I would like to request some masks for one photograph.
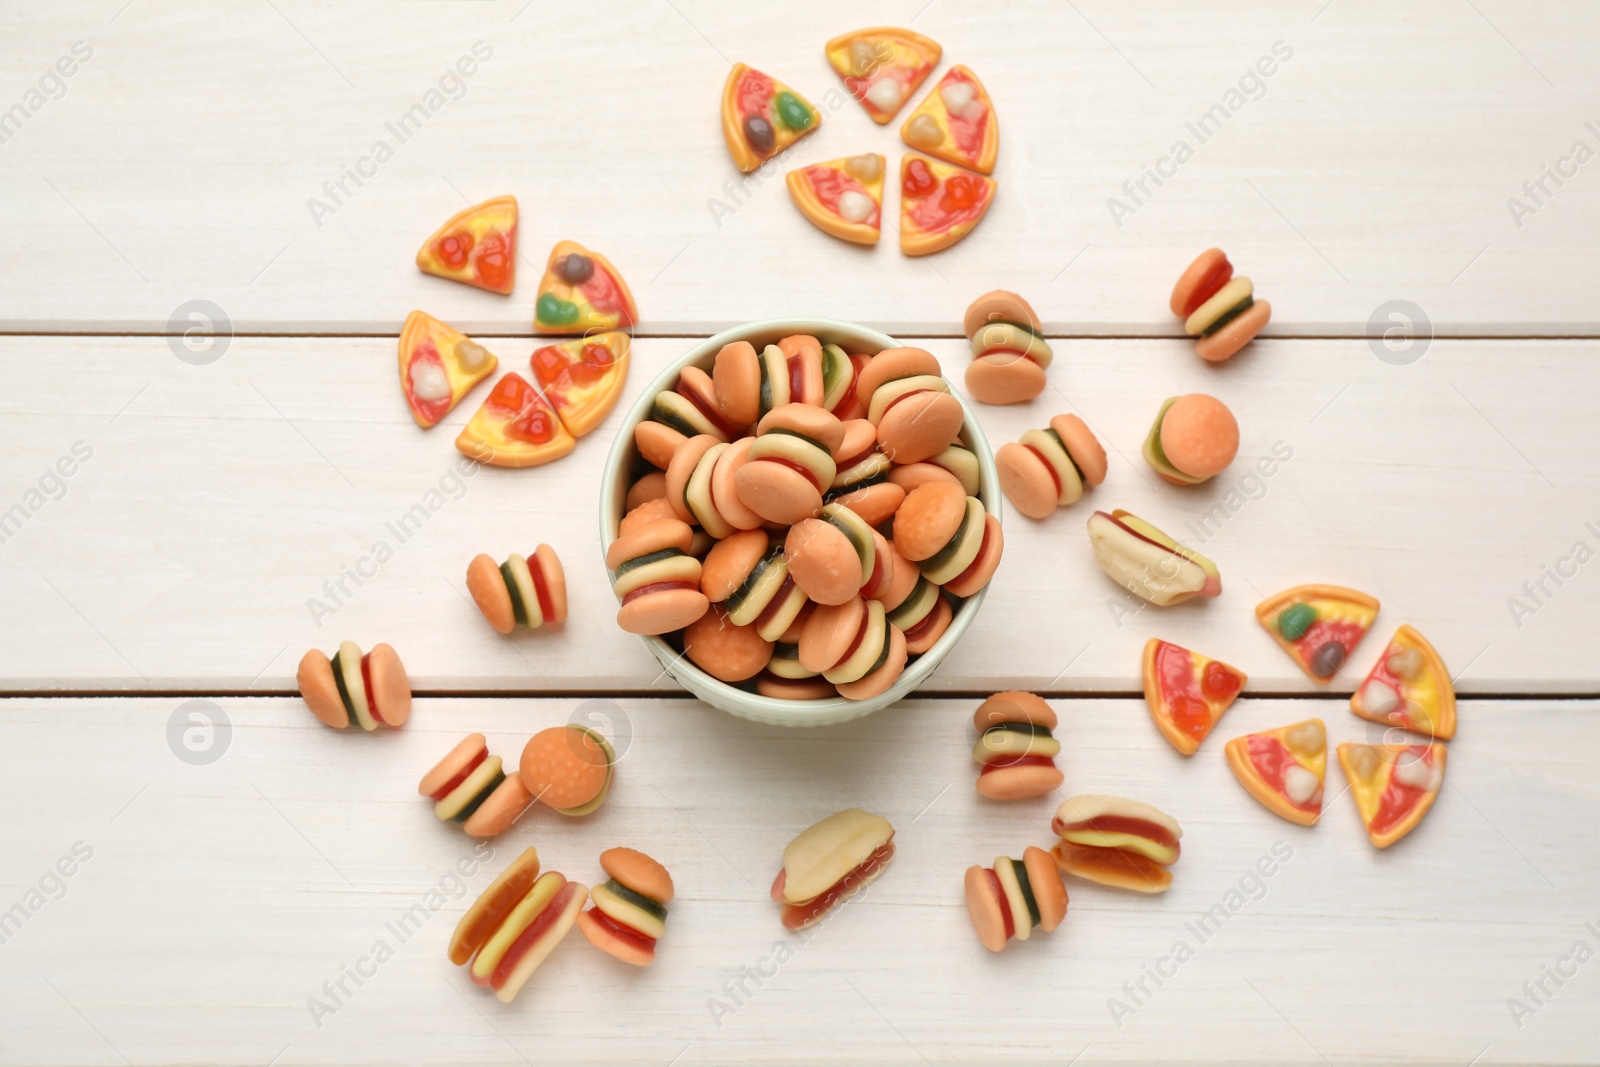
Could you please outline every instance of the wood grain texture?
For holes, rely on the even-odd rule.
[[[972,793],[970,701],[911,701],[856,724],[781,735],[684,700],[635,699],[582,710],[573,701],[423,700],[402,732],[355,736],[325,729],[292,699],[216,699],[231,731],[215,763],[191,766],[167,747],[177,699],[0,701],[0,747],[31,756],[0,779],[0,803],[30,816],[6,820],[0,835],[7,861],[0,901],[8,908],[79,841],[93,854],[0,948],[3,1062],[247,1064],[357,1063],[1069,1063],[1469,1063],[1580,1063],[1600,1041],[1600,989],[1586,965],[1517,1028],[1506,1002],[1582,940],[1594,947],[1596,860],[1572,829],[1596,822],[1594,702],[1466,702],[1442,797],[1417,832],[1385,853],[1369,846],[1335,767],[1323,824],[1302,829],[1273,818],[1230,779],[1220,740],[1321,713],[1334,741],[1368,738],[1367,726],[1333,701],[1242,700],[1191,760],[1166,748],[1137,700],[1059,701],[1066,790],[1131,794],[1172,812],[1186,831],[1172,891],[1154,899],[1075,882],[1064,926],[992,957],[974,939],[959,891],[964,867],[1049,841],[1056,796],[999,806]],[[472,896],[529,843],[549,868],[589,884],[599,851],[620,843],[646,849],[670,867],[678,890],[655,964],[639,972],[605,958],[574,932],[510,1007],[502,1007],[444,959],[444,943]],[[449,876],[473,846],[414,793],[419,776],[467,730],[485,731],[494,751],[514,760],[526,735],[580,713],[601,715],[622,752],[612,798],[594,817],[569,821],[537,808],[494,843],[495,854],[459,883]],[[897,858],[881,880],[806,939],[784,934],[767,891],[787,840],[814,820],[851,803],[885,814],[896,827]],[[433,889],[441,892],[403,945],[390,927]],[[337,1004],[319,987],[358,966],[370,975]],[[1137,1000],[1121,988],[1159,966],[1169,975]],[[376,967],[362,962],[382,939],[395,955]],[[96,768],[68,791],[58,787],[70,768]],[[1161,963],[1181,940],[1194,954],[1180,965]],[[312,996],[338,1009],[313,1021]],[[1113,1019],[1111,997],[1134,1009]]]
[[[1600,330],[1590,283],[1600,184],[1573,156],[1576,141],[1597,149],[1595,11],[1586,4],[1428,1],[1399,8],[1374,0],[1140,5],[1033,1],[1003,6],[835,0],[798,7],[701,0],[661,3],[597,0],[578,18],[543,1],[321,5],[296,0],[230,9],[226,34],[209,11],[172,0],[86,0],[0,12],[9,59],[0,75],[0,109],[24,100],[44,73],[80,39],[94,54],[0,146],[0,226],[18,268],[0,291],[0,330],[164,332],[175,309],[197,297],[219,303],[238,330],[256,332],[389,332],[418,303],[475,332],[527,330],[536,274],[555,240],[571,236],[606,253],[633,283],[649,333],[704,333],[746,320],[812,310],[905,333],[950,333],[970,296],[999,284],[1027,292],[1055,333],[1176,334],[1165,298],[1178,273],[1201,248],[1220,243],[1275,307],[1274,333],[1359,336],[1380,304],[1409,299],[1444,333],[1572,335]],[[887,246],[867,252],[818,235],[787,202],[780,175],[795,166],[870,150],[898,155],[897,125],[880,129],[842,92],[822,53],[823,40],[859,25],[910,21],[985,80],[1002,123],[997,204],[977,233],[950,253],[915,262]],[[819,103],[825,122],[761,178],[743,180],[726,155],[715,110],[726,71],[736,59],[773,73]],[[523,203],[521,288],[505,299],[422,276],[411,265],[418,243],[464,204],[510,192]],[[438,83],[480,41],[489,54],[468,78]],[[420,102],[423,118],[403,139],[389,127]]]
[[[42,502],[1,544],[11,607],[34,624],[17,628],[0,655],[0,685],[13,692],[45,689],[288,690],[303,649],[387,640],[400,651],[417,687],[434,691],[671,689],[641,644],[617,629],[595,516],[597,484],[617,415],[561,462],[531,471],[478,470],[464,478],[452,441],[483,389],[431,432],[415,428],[398,394],[392,339],[234,339],[218,362],[199,368],[179,361],[162,338],[77,339],[0,338],[0,372],[10,384],[0,410],[12,432],[0,509]],[[1185,341],[1096,340],[1059,342],[1049,392],[1028,406],[978,411],[994,448],[1060,411],[1079,410],[1113,451],[1109,480],[1042,524],[1008,511],[1006,555],[977,624],[929,684],[962,692],[1020,686],[1057,691],[1135,691],[1142,643],[1156,634],[1238,664],[1262,692],[1314,690],[1253,619],[1255,602],[1308,580],[1348,584],[1380,597],[1384,613],[1339,686],[1351,690],[1397,624],[1409,621],[1437,644],[1464,692],[1594,692],[1591,564],[1577,563],[1576,543],[1600,548],[1600,487],[1590,458],[1600,445],[1593,342],[1437,342],[1417,364],[1385,365],[1360,341],[1264,341],[1223,368],[1201,364]],[[1147,610],[1097,569],[1083,527],[1092,509],[1127,508],[1218,560],[1226,589],[1221,599]],[[573,610],[566,629],[498,637],[465,596],[464,571],[473,554],[526,553],[543,540],[565,560]],[[1188,491],[1156,481],[1138,451],[1162,398],[1199,389],[1224,397],[1244,427],[1241,459],[1209,485]],[[640,340],[624,404],[690,341]],[[93,450],[56,501],[29,497],[46,471],[78,441]],[[927,341],[956,381],[967,359],[962,341]],[[493,341],[505,367],[527,370],[528,338]]]

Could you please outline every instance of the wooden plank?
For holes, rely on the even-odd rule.
[[[461,469],[452,442],[469,409],[428,433],[415,429],[394,385],[393,339],[235,339],[218,362],[197,368],[175,358],[165,339],[0,338],[0,370],[9,384],[0,411],[11,428],[0,513],[23,506],[2,530],[10,606],[23,619],[0,654],[0,684],[12,692],[46,689],[287,689],[305,647],[387,640],[401,652],[418,688],[447,691],[671,689],[642,645],[616,628],[594,511],[597,481],[619,414],[559,463],[531,471]],[[1378,361],[1362,341],[1267,341],[1223,369],[1201,364],[1182,341],[1066,342],[1050,375],[1057,389],[1023,408],[978,411],[994,447],[1062,410],[1079,410],[1114,450],[1109,481],[1043,524],[1007,514],[1007,554],[979,620],[930,685],[963,691],[1019,686],[1080,693],[1136,690],[1140,648],[1152,634],[1186,643],[1246,668],[1259,692],[1315,689],[1258,628],[1251,609],[1260,598],[1303,581],[1335,581],[1369,591],[1385,602],[1377,634],[1357,653],[1341,687],[1352,688],[1395,626],[1409,621],[1436,642],[1464,692],[1594,692],[1589,559],[1600,544],[1596,452],[1596,345],[1588,342],[1438,342],[1420,362],[1401,368]],[[1220,600],[1145,611],[1099,572],[1082,531],[1092,507],[1136,512],[1219,561],[1226,592]],[[565,560],[573,608],[566,630],[499,638],[465,597],[462,575],[472,554],[526,552],[544,540]],[[1243,427],[1242,459],[1210,485],[1183,491],[1154,480],[1137,451],[1163,396],[1209,390],[1233,404]],[[641,340],[624,404],[690,341]],[[79,442],[93,453],[67,480],[46,475]],[[530,340],[496,341],[506,366],[526,369]],[[966,360],[959,341],[927,341],[952,372]]]
[[[1134,699],[1060,702],[1067,790],[1131,794],[1170,810],[1186,829],[1172,891],[1153,899],[1074,882],[1063,928],[991,957],[972,937],[959,886],[965,866],[1049,840],[1055,797],[995,806],[971,793],[970,701],[916,701],[852,725],[780,734],[685,701],[622,700],[602,710],[623,752],[608,805],[582,821],[534,810],[478,860],[457,828],[436,821],[414,782],[465,731],[484,730],[494,751],[514,759],[525,735],[576,714],[575,701],[422,700],[404,731],[357,737],[325,730],[292,699],[215,699],[229,725],[177,750],[220,757],[200,765],[169,752],[176,698],[0,701],[0,749],[30,753],[0,776],[0,803],[27,816],[4,821],[4,907],[48,894],[6,938],[0,960],[6,1060],[36,1064],[133,1063],[640,1063],[1026,1062],[1349,1063],[1580,1063],[1600,1037],[1600,987],[1568,958],[1576,943],[1600,942],[1592,890],[1600,868],[1572,831],[1600,818],[1593,782],[1596,702],[1466,702],[1442,798],[1412,837],[1382,853],[1366,842],[1348,795],[1331,800],[1322,826],[1297,828],[1268,815],[1230,779],[1217,740],[1321,712],[1335,741],[1367,738],[1366,726],[1329,701],[1241,700],[1200,755],[1186,761],[1164,746]],[[530,843],[546,865],[586,883],[598,877],[596,854],[618,843],[644,848],[670,866],[678,891],[656,963],[636,973],[569,936],[515,1004],[503,1008],[443,959],[449,932],[474,893]],[[767,891],[785,842],[808,822],[850,803],[886,814],[896,826],[897,859],[882,879],[806,939],[784,934]],[[1507,1002],[1541,979],[1549,995],[1517,1024]],[[77,848],[70,878],[43,877]],[[433,890],[411,928],[395,925]],[[1193,954],[1179,965],[1168,958],[1181,941]],[[394,958],[373,964],[381,940]],[[344,979],[348,996],[321,989]],[[1558,988],[1544,967],[1568,973]]]
[[[1600,188],[1577,157],[1600,146],[1586,103],[1600,86],[1591,56],[1596,14],[1588,7],[1432,0],[1398,11],[1375,0],[1234,3],[1227,17],[1172,0],[1129,12],[1111,3],[887,4],[866,17],[852,0],[828,0],[795,12],[722,0],[645,5],[599,0],[574,20],[521,0],[465,4],[317,5],[295,0],[234,12],[225,41],[210,19],[169,0],[64,3],[0,13],[9,59],[0,77],[0,109],[26,105],[5,133],[0,219],[18,268],[0,293],[0,330],[152,332],[185,330],[188,301],[211,300],[244,332],[393,332],[411,306],[427,306],[477,332],[524,332],[530,320],[534,278],[554,240],[572,236],[610,255],[635,286],[649,333],[703,333],[745,320],[814,309],[900,333],[950,333],[972,295],[1001,284],[1027,292],[1056,333],[1175,334],[1165,295],[1188,259],[1210,244],[1223,244],[1275,308],[1275,333],[1358,336],[1389,300],[1410,300],[1441,334],[1575,334],[1600,330],[1589,281]],[[842,93],[821,52],[825,38],[865,21],[909,21],[986,80],[1003,125],[997,205],[980,230],[954,252],[916,262],[887,247],[867,252],[822,238],[789,205],[778,177],[793,166],[871,150],[899,157],[896,127],[878,128]],[[786,80],[824,107],[825,123],[762,178],[746,181],[727,160],[715,107],[731,61],[745,60]],[[419,242],[464,203],[511,191],[524,204],[522,285],[511,299],[422,277],[410,265]],[[39,84],[77,40],[93,50],[69,80]],[[401,137],[390,126],[419,103],[425,120]],[[474,72],[433,91],[463,56]]]

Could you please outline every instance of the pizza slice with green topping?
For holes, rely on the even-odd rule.
[[[721,108],[724,137],[731,156],[741,171],[749,173],[819,126],[822,118],[820,112],[804,98],[782,83],[742,63],[735,63],[725,83]]]
[[[638,312],[631,291],[620,274],[603,255],[591,251],[574,241],[564,240],[554,245],[541,281],[535,306],[535,331],[547,334],[586,334],[591,332],[629,329],[637,322]]]
[[[1375,620],[1380,606],[1377,600],[1361,592],[1343,587],[1317,584],[1296,587],[1269,598],[1255,608],[1258,621],[1310,678],[1325,684],[1334,677]]]

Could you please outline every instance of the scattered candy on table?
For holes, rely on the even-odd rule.
[[[501,1002],[510,1003],[526,982],[571,929],[588,895],[588,888],[555,872],[541,873],[537,851],[530,846],[490,884],[461,919],[451,937],[447,953],[452,963],[461,965],[471,961],[470,975],[475,985],[490,987]]]
[[[881,213],[886,165],[885,156],[868,153],[798,168],[786,174],[786,185],[793,201],[803,216],[824,233],[854,244],[875,245],[880,238],[882,221]]]
[[[1217,597],[1222,591],[1220,574],[1214,562],[1171,538],[1150,524],[1126,511],[1119,509],[1112,512],[1096,511],[1088,521],[1090,542],[1097,560],[1107,575],[1131,593],[1156,606],[1169,606],[1198,596]]]
[[[1358,591],[1340,586],[1312,584],[1292,588],[1261,602],[1255,610],[1258,621],[1310,678],[1326,684],[1335,676],[1375,620],[1381,606],[1376,599]]]
[[[1143,456],[1160,477],[1172,484],[1185,486],[1201,484],[1225,469],[1235,458],[1239,445],[1239,428],[1234,415],[1222,401],[1205,394],[1189,394],[1166,400],[1159,411],[1143,446]]]
[[[734,63],[725,83],[721,106],[723,134],[730,156],[742,172],[749,173],[819,126],[823,117],[810,103],[786,85],[742,63]]]
[[[1047,932],[1055,930],[1066,915],[1068,894],[1056,864],[1045,850],[1031,846],[1025,850],[1021,863],[1006,856],[998,857],[990,868],[975,865],[967,869],[964,880],[966,901],[972,924],[983,946],[992,952],[1000,952],[1011,939],[1027,940],[1035,927]]]
[[[900,242],[902,253],[912,256],[929,255],[946,249],[968,236],[983,218],[994,200],[997,184],[993,178],[908,152],[901,161],[901,207]]]
[[[1226,361],[1252,340],[1269,323],[1271,312],[1270,303],[1253,300],[1253,286],[1248,278],[1234,277],[1232,265],[1220,248],[1210,248],[1194,260],[1176,283],[1170,299],[1172,313],[1185,321],[1186,333],[1198,338],[1195,352],[1208,362]]]
[[[593,907],[577,916],[577,926],[591,943],[621,961],[642,967],[654,960],[656,941],[664,935],[667,906],[675,896],[671,875],[660,863],[645,854],[629,848],[611,848],[601,854],[599,862],[609,881],[590,890],[589,899]]]
[[[534,800],[542,802],[561,814],[574,817],[587,815],[598,809],[607,797],[613,781],[616,754],[608,740],[595,729],[574,724],[543,729],[531,737],[520,756],[519,773],[522,784]]]
[[[1401,625],[1363,683],[1351,697],[1350,707],[1356,714],[1372,721],[1400,727],[1441,740],[1453,739],[1456,729],[1455,697],[1450,674],[1432,645],[1415,628]]]
[[[1337,756],[1351,787],[1361,819],[1371,841],[1379,848],[1385,848],[1412,832],[1431,808],[1442,785],[1447,753],[1443,743],[1374,745],[1345,743],[1338,746]]]
[[[942,54],[940,45],[927,37],[909,30],[895,27],[876,27],[843,34],[827,42],[825,52],[831,65],[873,120],[881,125],[889,122],[936,66]]]
[[[508,296],[514,289],[518,208],[516,198],[507,194],[460,211],[436,231],[416,254],[416,266],[425,273]]]
[[[1234,738],[1225,745],[1226,759],[1235,776],[1248,792],[1272,813],[1300,825],[1314,825],[1320,818],[1327,761],[1326,731],[1322,720],[1314,718],[1287,726]]]
[[[509,635],[518,624],[536,629],[546,625],[558,625],[566,621],[568,605],[564,570],[554,550],[541,543],[529,559],[514,553],[497,566],[489,555],[479,553],[469,564],[466,576],[467,588],[482,614],[499,633]]]
[[[1172,882],[1170,867],[1179,858],[1182,830],[1174,819],[1151,805],[1117,796],[1087,795],[1068,799],[1059,806],[1051,827],[1062,839],[1051,852],[1062,872],[1096,883],[1150,893],[1164,892]]]
[[[405,724],[411,712],[411,690],[405,670],[395,650],[385,642],[375,645],[370,653],[364,655],[358,645],[348,640],[341,643],[332,661],[319,649],[308,650],[299,663],[296,679],[301,696],[316,718],[338,730],[354,725],[371,732],[381,726],[394,730]]]
[[[1176,750],[1185,755],[1193,754],[1248,682],[1245,673],[1234,667],[1157,638],[1151,638],[1144,648],[1142,673],[1144,696],[1153,721],[1163,736]]]
[[[533,799],[516,774],[505,775],[500,757],[489,755],[484,734],[474,732],[464,739],[423,777],[418,787],[418,793],[435,801],[435,814],[440,820],[457,822],[470,837],[493,837],[506,829],[532,804]]]
[[[894,855],[894,831],[887,819],[852,807],[821,820],[798,835],[784,850],[783,867],[774,881],[771,892],[773,900],[782,905],[781,922],[790,930],[801,930],[821,920],[826,913],[881,876]]]
[[[965,373],[967,393],[980,402],[995,405],[1023,403],[1039,396],[1046,386],[1046,372],[1053,359],[1052,350],[1044,338],[1042,325],[1036,313],[1024,298],[1010,291],[996,290],[978,297],[966,310],[963,325],[974,358]]]
[[[973,758],[981,765],[975,788],[980,795],[995,800],[1013,800],[1045,795],[1060,786],[1064,776],[1054,762],[1062,747],[1052,733],[1058,723],[1056,714],[1045,701],[1034,694],[1020,691],[1008,691],[995,694],[984,701],[975,712],[973,722],[980,736],[973,748]]]
[[[1001,489],[1022,514],[1033,519],[1046,519],[1059,507],[1068,506],[1081,498],[1085,487],[1102,484],[1108,472],[1108,460],[1104,448],[1080,417],[1068,414],[1051,417],[1048,428],[1025,431],[1018,442],[1005,444],[994,454]]]
[[[958,64],[948,70],[937,85],[911,113],[901,128],[901,138],[912,148],[946,162],[987,174],[992,173],[998,154],[999,130],[989,95],[975,74],[966,66]]]
[[[634,299],[624,279],[607,258],[571,240],[561,240],[552,248],[536,297],[534,327],[537,332],[548,334],[580,334],[629,329],[638,321],[638,314]]]
[[[497,369],[498,359],[481,345],[419,309],[408,316],[400,334],[398,350],[400,380],[404,396],[417,424],[426,429],[436,424],[458,404],[474,386]]]

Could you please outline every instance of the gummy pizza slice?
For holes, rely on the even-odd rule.
[[[484,464],[509,467],[531,467],[554,461],[572,451],[575,441],[555,413],[532,385],[512,371],[502,377],[457,439],[456,446],[464,454]]]
[[[1450,675],[1435,649],[1419,632],[1407,625],[1402,625],[1351,700],[1351,707],[1355,714],[1376,722],[1391,724],[1442,740],[1453,739],[1456,729],[1455,698]]]
[[[492,199],[459,212],[436,231],[417,253],[416,264],[423,272],[508,296],[514,288],[518,208],[516,198],[508,195]]]
[[[875,122],[887,124],[927,77],[942,55],[941,46],[929,38],[906,29],[891,27],[878,27],[845,33],[829,41],[825,47],[827,58],[846,86]]]
[[[855,244],[874,245],[879,240],[881,229],[881,209],[886,160],[884,156],[870,153],[798,168],[786,174],[786,183],[792,199],[806,219],[827,234]]]
[[[547,346],[536,350],[531,357],[532,370],[543,390],[545,399],[555,411],[568,432],[579,438],[596,428],[612,410],[621,394],[629,368],[630,338],[621,331],[608,331]]]
[[[731,156],[742,172],[750,173],[821,124],[821,114],[809,102],[784,84],[742,63],[735,63],[725,83],[721,108],[724,137]]]
[[[1256,615],[1261,624],[1313,680],[1325,683],[1333,678],[1375,620],[1380,606],[1376,599],[1355,590],[1331,585],[1305,585],[1290,589],[1267,599],[1256,607]]]
[[[1299,825],[1313,825],[1320,819],[1327,760],[1325,727],[1321,720],[1314,718],[1287,726],[1234,738],[1224,747],[1227,761],[1235,776],[1248,792],[1272,813]]]
[[[418,425],[426,429],[436,424],[480,381],[496,369],[498,360],[482,346],[439,320],[419,310],[408,315],[399,339],[398,358],[400,379],[405,399]]]
[[[1151,638],[1145,647],[1143,662],[1144,693],[1153,721],[1169,743],[1185,756],[1194,753],[1222,715],[1231,705],[1247,681],[1246,675],[1234,667],[1157,638]]]
[[[993,179],[908,152],[902,159],[901,174],[902,186],[900,240],[902,251],[908,255],[926,255],[940,251],[960,241],[979,224],[993,201],[997,185]]]
[[[902,140],[909,146],[939,159],[988,174],[993,170],[997,158],[999,131],[991,100],[981,82],[969,68],[958,64],[946,72],[938,84],[908,117],[901,129]]]
[[[604,256],[586,249],[575,241],[563,240],[554,245],[541,281],[535,307],[535,331],[542,333],[583,333],[631,328],[638,319],[636,306],[630,290],[620,274]]]
[[[1348,779],[1369,838],[1378,848],[1386,848],[1412,831],[1431,808],[1442,785],[1447,752],[1443,743],[1373,745],[1345,743],[1337,747],[1339,761]]]

